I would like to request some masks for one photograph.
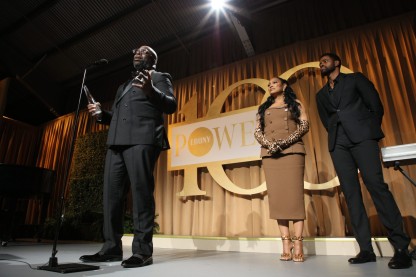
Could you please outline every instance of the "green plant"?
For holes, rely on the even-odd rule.
[[[102,200],[104,167],[105,160],[107,131],[100,131],[102,132],[90,133],[79,137],[76,142],[73,158],[69,181],[69,193],[65,204],[64,217],[60,231],[60,239],[77,239],[97,241],[102,241],[103,216],[102,211],[103,204]],[[56,219],[49,219],[45,222],[44,229],[44,237],[53,239],[56,226]],[[132,215],[127,211],[125,215],[124,228],[124,233],[133,233]],[[154,229],[154,233],[158,232],[160,228],[157,222],[155,222]]]
[[[78,137],[76,141],[71,169],[69,179],[69,193],[66,200],[64,210],[64,216],[62,221],[59,235],[61,239],[80,239],[98,241],[102,241],[102,228],[103,224],[102,203],[102,193],[104,166],[106,147],[107,130],[102,132],[91,133]],[[49,219],[45,222],[44,229],[44,237],[49,238],[53,238],[56,224],[56,219]]]

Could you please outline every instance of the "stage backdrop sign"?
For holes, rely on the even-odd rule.
[[[185,115],[185,122],[169,125],[168,134],[171,148],[168,152],[168,170],[184,170],[184,187],[178,196],[206,195],[206,192],[200,189],[197,182],[197,168],[206,166],[210,174],[217,183],[225,189],[231,192],[244,195],[249,195],[264,192],[267,184],[263,183],[253,189],[244,189],[239,187],[230,180],[221,165],[258,160],[260,159],[260,146],[254,138],[254,132],[256,121],[257,106],[246,108],[225,113],[220,113],[225,101],[231,92],[238,87],[245,84],[252,84],[256,85],[266,92],[262,100],[263,103],[269,95],[267,87],[269,80],[253,78],[240,81],[233,84],[220,93],[210,107],[205,117],[197,119],[197,100],[195,95],[183,107],[179,113]],[[297,66],[283,73],[280,77],[287,79],[297,71],[306,68],[319,68],[319,62],[312,62]],[[305,189],[325,189],[339,185],[338,178],[336,177],[326,183],[318,184],[311,184],[305,181]],[[343,66],[342,73],[351,73],[352,71]]]

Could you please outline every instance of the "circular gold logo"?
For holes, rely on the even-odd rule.
[[[201,127],[194,130],[189,137],[188,142],[188,146],[189,150],[194,156],[198,156],[199,157],[204,155],[208,153],[211,149],[213,145],[213,136],[212,132],[208,129],[204,127]]]

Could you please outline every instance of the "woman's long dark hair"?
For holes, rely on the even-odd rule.
[[[297,99],[296,95],[293,90],[289,85],[288,81],[279,77],[277,77],[282,83],[287,85],[286,88],[283,93],[284,98],[284,102],[287,106],[292,115],[295,119],[296,122],[299,122],[300,112],[299,106],[300,104],[295,100]],[[258,111],[261,129],[264,130],[264,116],[265,110],[269,108],[275,101],[274,97],[270,95],[264,103],[259,106]]]

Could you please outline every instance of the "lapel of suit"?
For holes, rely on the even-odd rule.
[[[132,87],[132,81],[130,81],[125,87],[123,91],[118,98],[116,102],[117,105],[118,103],[124,96]]]

